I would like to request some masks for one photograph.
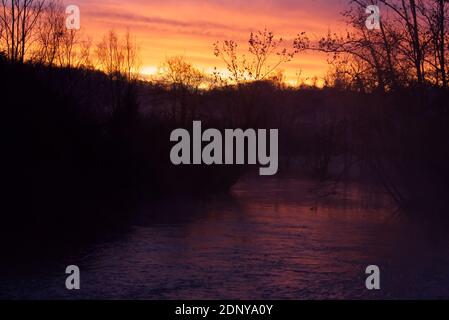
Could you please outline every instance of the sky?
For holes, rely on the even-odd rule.
[[[168,56],[184,56],[186,60],[202,71],[209,72],[216,66],[220,71],[225,65],[213,53],[213,42],[232,39],[239,43],[242,50],[247,48],[247,42],[250,32],[266,28],[285,39],[286,43],[290,43],[299,32],[306,31],[311,38],[326,34],[330,30],[343,30],[344,24],[341,13],[347,0],[125,0],[69,0],[64,0],[65,4],[76,4],[81,10],[81,33],[98,41],[108,30],[113,29],[119,33],[125,32],[128,28],[139,44],[142,63],[142,74],[154,74]],[[326,56],[315,53],[302,53],[291,62],[283,66],[287,81],[293,84],[297,81],[299,72],[303,80],[316,76],[320,78],[324,76],[327,69]]]

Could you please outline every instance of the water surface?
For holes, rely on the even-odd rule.
[[[231,195],[215,197],[206,201],[192,201],[181,199],[141,205],[136,214],[136,218],[127,231],[98,241],[75,253],[69,254],[64,259],[36,266],[32,274],[3,276],[0,281],[0,298],[11,298],[194,299],[272,299],[443,298],[449,298],[449,252],[445,236],[436,231],[393,216],[394,209],[384,195],[353,184],[335,189],[316,189],[318,182],[297,178],[257,178],[244,178],[234,187]],[[71,293],[65,289],[65,265],[76,264],[81,268],[81,291]],[[373,263],[381,268],[381,291],[368,291],[365,287],[365,268]]]

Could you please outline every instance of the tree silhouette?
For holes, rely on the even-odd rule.
[[[214,52],[215,56],[220,58],[224,62],[229,73],[229,77],[232,82],[236,83],[265,80],[277,70],[281,65],[290,61],[293,59],[295,52],[281,47],[284,41],[282,38],[276,39],[273,32],[264,29],[263,31],[251,32],[248,42],[247,54],[243,54],[239,57],[238,44],[233,40],[225,40],[214,43]]]
[[[401,86],[422,85],[431,85],[447,87],[447,62],[448,49],[446,43],[449,36],[447,31],[448,17],[448,1],[436,0],[429,1],[381,0],[377,1],[363,0],[351,0],[349,9],[344,12],[348,26],[348,31],[343,35],[330,32],[325,36],[312,42],[304,32],[298,35],[293,44],[298,51],[311,50],[322,51],[331,55],[331,63],[338,63],[345,60],[353,80],[371,89],[389,90]],[[380,30],[368,30],[365,25],[367,16],[365,12],[367,6],[377,3],[381,8]]]
[[[184,57],[180,56],[174,56],[166,59],[161,69],[162,75],[162,80],[168,87],[172,96],[171,113],[173,121],[179,121],[185,125],[195,117],[197,106],[195,99],[195,94],[197,94],[201,85],[205,83],[206,77],[202,72],[189,63],[185,61]],[[190,117],[187,116],[190,111]],[[178,109],[180,110],[179,115],[178,114]]]
[[[38,24],[39,19],[44,9],[45,0],[1,0],[0,15],[0,27],[3,31],[2,38],[8,59],[14,62],[24,62],[27,51],[34,35],[35,28]]]

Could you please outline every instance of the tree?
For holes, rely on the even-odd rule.
[[[38,23],[38,20],[42,13],[44,8],[45,0],[1,0],[0,17],[0,29],[3,29],[2,40],[6,49],[6,55],[10,61],[23,63],[28,49],[34,35],[34,31]]]
[[[381,0],[377,1],[367,0],[350,0],[351,7],[344,13],[349,29],[345,35],[341,35],[329,32],[328,35],[314,42],[310,41],[305,33],[300,33],[293,44],[298,51],[309,50],[315,50],[325,52],[331,55],[331,63],[337,63],[345,59],[351,68],[358,72],[353,74],[356,81],[362,80],[368,88],[373,89],[389,90],[401,86],[408,86],[416,84],[420,86],[431,84],[447,87],[447,23],[447,7],[448,1],[438,0],[427,1],[419,0]],[[382,5],[381,11],[380,30],[369,30],[365,27],[366,15],[365,11],[367,6],[375,3]]]
[[[180,56],[167,58],[161,69],[162,73],[162,80],[169,86],[173,100],[172,103],[172,117],[174,121],[179,120],[184,123],[189,123],[191,119],[187,119],[189,112],[192,119],[195,117],[197,107],[195,99],[196,94],[206,79],[205,75],[199,70],[194,67],[189,63],[185,61],[184,57]],[[178,109],[180,109],[179,119],[178,118]]]
[[[232,40],[221,41],[214,43],[214,52],[215,56],[220,58],[225,64],[231,81],[238,83],[250,81],[258,81],[265,80],[277,70],[281,65],[290,61],[293,59],[295,52],[289,51],[285,48],[280,48],[284,41],[282,38],[276,39],[273,33],[265,29],[255,33],[251,32],[248,42],[248,47],[247,54],[242,54],[239,58],[238,48],[238,44]]]
[[[448,83],[446,65],[447,57],[447,46],[446,48],[448,33],[447,28],[448,18],[448,8],[449,1],[441,0],[434,0],[431,4],[420,2],[418,8],[420,13],[424,18],[428,34],[428,38],[430,43],[431,48],[427,63],[431,65],[434,70],[435,78],[434,80],[437,85],[441,84],[442,87],[447,88]]]
[[[194,90],[198,89],[205,79],[204,74],[189,63],[185,61],[184,57],[180,56],[176,56],[174,57],[167,58],[165,62],[162,67],[162,77],[163,81],[172,86],[184,87],[189,88]]]
[[[113,112],[123,111],[123,106],[127,107],[136,104],[131,98],[135,97],[134,92],[135,86],[135,81],[138,79],[139,69],[138,49],[136,44],[132,39],[128,30],[126,34],[122,40],[114,30],[110,30],[108,34],[103,37],[102,41],[97,44],[96,53],[99,68],[109,76],[110,82],[110,89],[112,100]]]
[[[446,52],[445,45],[445,39],[447,36],[446,26],[447,22],[446,6],[447,0],[433,0],[429,1],[417,0],[379,0],[394,16],[396,28],[404,30],[400,43],[401,57],[404,63],[408,63],[413,69],[413,80],[420,86],[430,82],[439,85],[441,76],[443,86],[447,86],[445,59]]]
[[[33,55],[33,61],[44,64],[51,65],[55,64],[60,54],[61,46],[66,29],[65,26],[65,13],[61,2],[57,0],[52,0],[46,5],[36,26],[36,40]]]
[[[97,49],[96,51],[99,68],[102,70],[112,78],[117,78],[121,77],[124,70],[124,55],[122,47],[119,43],[119,39],[117,34],[114,30],[110,30],[107,35],[103,37],[102,41],[97,44]]]
[[[122,40],[114,30],[110,30],[108,34],[104,36],[101,42],[97,44],[97,50],[96,50],[99,68],[104,71],[113,78],[124,78],[128,80],[135,80],[139,72],[140,64],[138,53],[138,48],[136,42],[132,39],[129,31],[128,30]]]
[[[77,47],[79,41],[78,34],[77,30],[70,30],[64,29],[60,41],[58,56],[58,60],[59,66],[64,67],[78,67],[81,62],[77,56],[77,50],[76,45]]]

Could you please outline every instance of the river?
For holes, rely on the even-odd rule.
[[[444,233],[394,214],[394,209],[384,195],[366,190],[356,184],[342,185],[325,197],[318,197],[317,193],[326,193],[328,189],[316,191],[317,182],[295,177],[271,178],[249,177],[243,179],[234,187],[230,195],[215,197],[206,201],[191,201],[183,199],[141,205],[132,224],[124,232],[103,238],[77,252],[66,255],[63,259],[34,266],[31,274],[21,275],[7,274],[0,277],[0,298],[51,299],[56,298],[90,299],[94,298],[109,299],[351,299],[449,298],[449,251]],[[69,291],[65,289],[65,265],[77,264],[81,271],[81,291]],[[365,270],[368,265],[379,265],[381,272],[381,290],[368,291],[365,286]]]

